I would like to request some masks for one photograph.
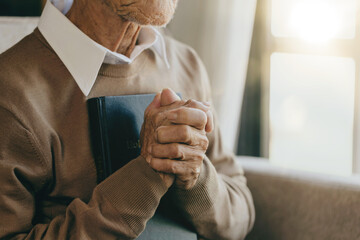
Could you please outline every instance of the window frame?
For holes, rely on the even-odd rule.
[[[353,159],[352,170],[353,174],[360,174],[360,44],[356,44],[360,42],[360,0],[357,0],[358,4],[356,14],[356,24],[355,37],[352,39],[331,39],[327,44],[319,45],[308,43],[300,39],[287,37],[277,37],[273,35],[271,30],[272,8],[272,0],[262,0],[258,2],[262,7],[264,16],[255,16],[261,19],[261,24],[264,28],[263,48],[264,50],[261,60],[261,107],[260,146],[261,156],[269,158],[270,138],[270,64],[270,60],[272,53],[306,54],[324,56],[343,57],[352,58],[356,64],[355,73],[355,93],[353,137]]]

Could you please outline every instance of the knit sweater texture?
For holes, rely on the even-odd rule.
[[[167,68],[163,61],[151,49],[145,50],[132,64],[116,65],[103,64],[89,96],[84,96],[72,76],[39,31],[36,30],[0,56],[0,217],[0,238],[13,239],[135,239],[143,230],[147,222],[154,214],[162,199],[167,199],[167,207],[189,223],[202,239],[243,239],[253,225],[254,217],[254,206],[242,170],[236,163],[233,155],[225,152],[222,147],[220,135],[215,118],[215,130],[208,136],[210,143],[201,171],[200,176],[194,188],[187,190],[182,190],[175,187],[167,188],[159,176],[142,157],[135,158],[98,185],[96,181],[96,169],[91,151],[89,131],[89,122],[86,102],[88,98],[103,96],[155,93],[164,88],[170,88],[182,94],[183,98],[204,101],[211,101],[209,82],[205,69],[195,52],[190,48],[166,36],[167,54],[171,67]]]

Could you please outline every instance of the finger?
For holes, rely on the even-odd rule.
[[[179,124],[188,125],[198,129],[201,130],[205,129],[205,128],[207,121],[207,117],[206,113],[199,109],[193,108],[183,107],[182,107],[170,110],[165,113],[167,117],[171,122],[175,124]]]
[[[194,100],[188,100],[185,104],[185,106],[199,109],[206,113],[207,117],[207,122],[205,127],[205,131],[209,133],[210,132],[213,130],[213,125],[214,127],[213,120],[213,115],[210,106],[211,106],[209,102],[202,102]]]
[[[154,118],[153,119],[154,126],[170,125],[171,124],[170,120],[167,119],[167,117],[166,113],[171,110],[176,109],[184,105],[185,102],[183,100],[179,100],[174,102],[169,105],[154,109],[155,108],[150,109],[148,113],[145,113],[145,115],[150,114],[152,114]]]
[[[205,127],[205,131],[208,133],[212,132],[214,128],[214,124],[213,115],[211,110],[210,110],[206,112],[207,118],[207,122]]]
[[[166,126],[162,126],[156,129],[156,138],[157,142],[162,144],[173,143],[184,143],[193,146],[200,146],[201,148],[206,150],[208,146],[208,139],[206,136],[204,131],[198,130],[194,128],[187,125],[170,125]]]
[[[201,161],[203,160],[205,156],[205,152],[204,150],[200,148],[198,149],[188,145],[175,143],[171,143],[173,144],[153,144],[150,151],[152,156],[156,158],[164,158],[178,160],[187,161],[185,160],[197,161]]]
[[[196,183],[201,171],[201,167],[202,163],[194,163],[174,160],[166,159],[153,158],[149,158],[148,161],[149,165],[156,171],[161,172],[167,174],[174,174],[176,177],[176,186],[183,189],[191,189]]]
[[[161,93],[161,106],[166,106],[171,104],[177,101],[181,100],[179,96],[172,90],[169,88],[165,88],[167,89],[163,89]]]
[[[182,161],[167,159],[153,158],[149,158],[148,161],[151,167],[155,170],[161,172],[170,174],[174,174],[178,177],[193,176],[197,176],[200,174],[201,168],[202,163],[194,162],[190,162]]]
[[[186,108],[187,107],[199,109],[205,112],[208,112],[206,111],[210,110],[210,105],[209,107],[208,103],[204,103],[196,100],[191,99],[189,100],[185,103]]]
[[[160,106],[160,93],[157,93],[154,98],[153,100],[148,106],[145,111],[145,115],[146,114],[152,110],[152,109],[159,108]]]

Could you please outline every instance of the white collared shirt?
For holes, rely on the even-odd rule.
[[[75,26],[64,14],[71,8],[73,0],[67,0],[55,2],[55,7],[49,0],[45,6],[38,25],[39,30],[64,64],[75,80],[82,92],[87,96],[90,92],[96,80],[100,68],[103,63],[114,64],[131,64],[137,56],[138,56],[146,49],[152,48],[164,61],[169,68],[169,65],[166,54],[165,42],[162,35],[153,27],[143,27],[139,34],[137,44],[129,57],[112,51],[95,42]]]

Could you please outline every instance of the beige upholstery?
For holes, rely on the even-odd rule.
[[[341,240],[360,240],[360,177],[341,178],[280,169],[272,166],[266,160],[252,159],[242,157],[240,161],[245,170],[249,187],[253,195],[256,211],[256,219],[254,229],[246,239],[251,240],[259,239],[266,240],[328,240],[332,239]]]
[[[4,52],[6,50],[15,44],[25,36],[32,32],[35,28],[37,25],[39,18],[35,17],[0,17],[0,53]]]

